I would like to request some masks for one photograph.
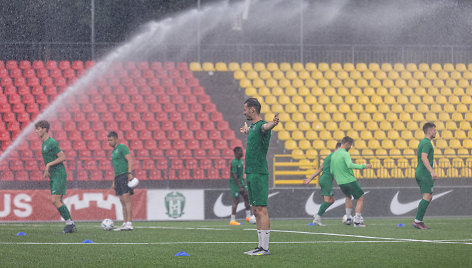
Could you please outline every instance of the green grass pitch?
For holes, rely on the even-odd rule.
[[[311,219],[301,220],[272,220],[270,244],[271,256],[247,256],[242,253],[257,246],[257,236],[254,225],[246,223],[240,226],[229,226],[227,221],[163,222],[134,222],[135,230],[130,232],[102,231],[99,222],[77,222],[78,233],[68,234],[61,234],[63,223],[8,223],[0,224],[0,248],[1,266],[6,267],[135,267],[325,267],[472,267],[472,236],[470,218],[427,218],[426,223],[433,229],[427,230],[418,230],[411,227],[411,219],[399,218],[388,219],[366,219],[367,228],[357,228],[343,225],[340,219],[323,221],[328,226],[307,226]],[[186,257],[173,256],[180,251],[186,251],[190,256]],[[91,244],[82,243],[85,239],[93,240]],[[25,232],[26,236],[17,236],[17,232]],[[396,227],[400,223],[405,223],[405,227]]]

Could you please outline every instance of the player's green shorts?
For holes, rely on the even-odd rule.
[[[240,188],[234,183],[230,183],[230,189],[232,197],[239,197],[241,195]],[[241,181],[243,180],[239,181],[242,187],[246,190],[248,189],[248,188],[244,182],[245,181]]]
[[[269,174],[247,174],[246,179],[248,188],[249,200],[251,206],[267,206],[268,202],[269,182]]]
[[[51,171],[49,183],[50,187],[51,195],[65,195],[66,193],[67,174],[66,174],[65,170],[59,170]]]
[[[321,194],[324,196],[333,196],[333,192],[332,188],[333,182],[333,178],[329,176],[326,176],[322,175],[319,180],[319,184],[321,188]]]
[[[415,177],[416,181],[420,188],[421,193],[433,193],[434,184],[434,180],[433,180],[431,175],[421,174],[415,174]]]
[[[342,191],[346,196],[351,196],[351,194],[354,198],[355,199],[359,199],[362,195],[363,197],[364,193],[358,181],[354,181],[346,184],[339,185],[339,186]]]

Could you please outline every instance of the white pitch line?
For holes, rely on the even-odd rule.
[[[57,242],[59,243],[47,242],[0,242],[0,245],[88,245],[92,244],[97,245],[162,245],[185,244],[254,244],[254,241],[248,242],[239,242],[235,241],[231,242],[222,242],[217,241],[209,242],[188,241],[184,242],[138,242],[134,243],[130,242],[126,243],[102,243],[98,242],[88,243],[65,243]],[[367,241],[303,241],[281,242],[269,242],[272,244],[313,244],[336,243],[397,243],[403,243],[407,241],[375,241],[369,240]]]
[[[362,238],[367,239],[388,240],[394,241],[415,242],[431,243],[446,244],[457,244],[472,245],[472,243],[466,242],[457,242],[454,240],[450,241],[430,240],[407,239],[403,238],[399,238],[379,237],[370,236],[354,235],[345,234],[327,233],[305,232],[300,231],[280,230],[271,230],[271,232],[290,233],[304,234],[319,235],[333,236],[346,237]],[[254,230],[252,229],[244,229],[247,230]]]

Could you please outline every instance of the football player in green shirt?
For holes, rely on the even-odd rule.
[[[245,163],[245,170],[250,204],[253,208],[253,212],[256,218],[258,237],[259,243],[258,247],[253,250],[244,253],[248,255],[269,255],[270,221],[267,208],[269,187],[269,175],[267,161],[266,157],[271,136],[271,130],[280,123],[277,113],[274,117],[272,122],[267,122],[262,119],[260,113],[261,109],[261,105],[256,98],[248,98],[244,104],[244,114],[247,120],[252,122],[249,127],[246,122],[240,129],[241,132],[248,135],[247,141]]]
[[[352,169],[361,169],[372,168],[371,164],[361,165],[352,163],[350,155],[348,152],[355,140],[347,136],[342,139],[340,148],[335,152],[333,154],[331,158],[331,165],[330,170],[334,177],[334,178],[344,194],[350,199],[352,195],[356,200],[356,204],[354,222],[354,227],[366,227],[363,223],[362,212],[363,207],[364,193],[360,185],[354,175]]]
[[[427,123],[423,126],[423,130],[426,136],[419,143],[417,151],[417,167],[415,171],[415,179],[420,188],[422,194],[422,198],[418,206],[416,217],[412,224],[414,228],[423,229],[428,229],[430,228],[424,225],[423,218],[427,208],[432,199],[432,197],[434,182],[437,178],[437,176],[433,169],[434,157],[434,149],[431,140],[436,137],[436,126],[432,123]]]
[[[57,209],[59,213],[66,223],[63,233],[72,233],[77,231],[74,221],[71,219],[70,212],[63,202],[63,197],[66,193],[67,174],[63,163],[65,160],[65,154],[60,148],[56,140],[50,137],[48,132],[50,127],[49,121],[43,120],[36,123],[35,126],[36,132],[42,141],[41,153],[45,164],[45,170],[43,176],[45,178],[49,178],[49,182],[51,194],[51,200],[53,204]]]
[[[325,226],[321,221],[321,217],[328,208],[333,204],[335,200],[332,188],[333,180],[334,178],[330,171],[331,159],[334,152],[336,152],[341,145],[341,142],[338,142],[335,149],[333,153],[329,154],[324,160],[323,164],[319,168],[310,178],[306,178],[303,182],[304,184],[308,184],[317,176],[322,173],[319,180],[319,184],[321,189],[321,194],[324,200],[320,207],[318,211],[314,216],[313,224],[320,226]],[[351,221],[351,217],[352,205],[351,198],[346,197],[345,205],[346,209],[346,224],[350,225]]]
[[[231,194],[233,198],[232,212],[230,221],[229,225],[240,225],[240,223],[236,221],[236,213],[239,200],[239,197],[242,196],[244,200],[246,211],[246,221],[249,221],[250,215],[251,217],[251,212],[248,197],[248,190],[243,178],[244,167],[242,162],[243,152],[242,148],[238,146],[233,149],[234,154],[235,158],[231,162],[231,173],[229,181]]]
[[[120,227],[113,230],[118,231],[133,231],[132,220],[132,204],[130,196],[134,194],[133,188],[128,187],[128,182],[133,179],[133,163],[131,155],[126,145],[118,143],[118,133],[111,131],[107,136],[109,145],[113,148],[112,153],[112,162],[114,169],[115,177],[112,186],[117,196],[119,196],[123,212],[123,225]]]

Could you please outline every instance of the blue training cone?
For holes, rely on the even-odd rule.
[[[19,232],[15,235],[20,236],[26,236],[26,233],[22,232]]]
[[[86,239],[81,243],[94,243],[92,240]]]
[[[306,225],[310,226],[314,226],[314,224],[315,223],[311,222]]]
[[[398,226],[396,227],[403,227],[406,225],[402,223],[400,223],[396,225]]]
[[[191,256],[189,254],[184,251],[181,251],[179,252],[174,256]]]

